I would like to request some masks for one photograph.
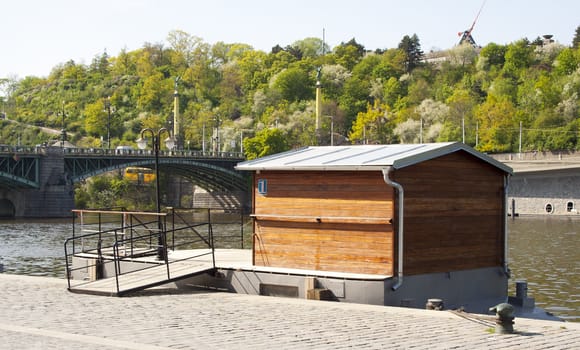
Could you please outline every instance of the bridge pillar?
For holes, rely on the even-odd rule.
[[[71,211],[74,207],[74,189],[73,184],[69,176],[65,172],[64,155],[61,148],[52,147],[47,149],[46,154],[41,160],[39,173],[40,183],[40,188],[19,190],[20,193],[18,199],[15,203],[15,217],[45,218],[50,217],[71,217]]]
[[[0,218],[13,217],[15,216],[15,211],[14,202],[4,196],[0,195]]]

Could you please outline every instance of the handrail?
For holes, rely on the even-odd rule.
[[[20,154],[29,154],[33,155],[42,154],[46,154],[48,150],[56,150],[64,154],[86,156],[105,156],[134,157],[153,156],[153,151],[136,149],[128,150],[107,149],[99,148],[62,147],[44,146],[29,146],[7,145],[0,145],[0,154],[7,154],[16,152]],[[222,151],[218,152],[211,151],[191,150],[160,150],[159,155],[163,157],[187,157],[212,158],[245,159],[243,153],[235,151],[229,152]]]
[[[97,268],[104,267],[107,260],[113,262],[117,293],[120,293],[119,276],[125,274],[121,269],[121,261],[128,260],[136,262],[145,262],[145,268],[156,266],[164,264],[167,270],[167,280],[171,279],[170,264],[176,262],[195,258],[210,254],[212,255],[212,268],[216,269],[213,231],[208,208],[208,220],[203,222],[188,222],[184,217],[180,217],[182,225],[175,222],[176,212],[172,210],[171,214],[165,213],[135,212],[123,212],[100,210],[73,210],[76,214],[80,215],[88,213],[95,215],[95,221],[90,223],[100,228],[99,232],[92,232],[75,236],[73,228],[73,237],[67,238],[64,243],[66,276],[69,290],[73,288],[71,282],[74,270],[87,269],[88,265],[73,268],[70,263],[73,256],[82,257],[93,256],[95,261],[91,266]],[[201,246],[210,248],[209,252],[169,260],[167,252],[168,247],[167,240],[169,234],[172,239],[172,249],[183,247],[189,249]],[[122,225],[103,230],[100,222],[107,217],[100,214],[122,214]],[[158,223],[158,220],[144,221],[137,217],[145,214],[163,220],[160,231],[158,227],[148,227],[149,224]],[[159,247],[165,251],[164,261],[147,260],[146,256],[153,255],[157,252]],[[75,241],[88,241],[88,248],[83,246],[78,252],[75,247]],[[208,228],[205,234],[197,229],[206,224]],[[167,220],[169,216],[173,219],[170,228],[167,227]],[[185,237],[177,237],[181,232],[186,232]],[[77,286],[90,282],[84,281],[75,285]],[[146,242],[144,250],[141,242]],[[195,233],[192,238],[188,233]],[[98,270],[95,277],[100,277]],[[140,223],[135,225],[133,219]],[[72,253],[69,249],[72,242]],[[142,229],[145,233],[139,233]]]
[[[107,210],[97,209],[72,209],[71,211],[74,213],[80,213],[111,214],[115,214],[120,215],[124,214],[129,215],[137,215],[158,216],[163,217],[168,216],[168,213],[160,212],[162,213],[152,212],[130,211]]]

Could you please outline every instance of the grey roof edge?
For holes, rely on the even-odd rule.
[[[461,150],[497,168],[510,175],[513,175],[513,169],[507,165],[474,149],[471,147],[460,142],[450,142],[446,143],[440,143],[439,146],[421,153],[413,155],[405,156],[395,160],[392,164],[376,165],[341,166],[315,165],[299,166],[301,165],[291,166],[268,166],[262,167],[259,163],[264,162],[298,152],[306,151],[312,147],[305,147],[284,152],[240,163],[235,168],[238,170],[248,170],[252,171],[263,170],[283,170],[328,171],[354,170],[361,171],[372,171],[381,170],[390,166],[395,169],[399,169],[442,156]]]
[[[250,165],[251,169],[246,168],[251,164],[268,161],[274,159],[280,158],[285,156],[288,154],[292,154],[308,150],[310,148],[307,146],[299,148],[290,150],[283,152],[274,154],[258,158],[250,160],[247,160],[237,164],[235,167],[236,170],[255,170],[256,165]]]
[[[460,142],[453,142],[444,146],[427,151],[415,156],[398,159],[393,164],[393,168],[399,169],[425,161],[452,153],[457,151],[462,150],[489,164],[494,166],[511,175],[513,175],[513,169],[507,165],[474,149],[467,145]]]
[[[352,170],[361,171],[380,171],[389,165],[385,165],[377,166],[379,165],[366,166],[362,165],[358,166],[347,165],[341,166],[333,166],[317,165],[315,166],[282,166],[278,167],[274,166],[266,167],[256,167],[254,166],[250,169],[245,168],[235,169],[241,170],[248,171],[246,170],[255,171],[286,171],[290,170],[295,171],[354,171]]]

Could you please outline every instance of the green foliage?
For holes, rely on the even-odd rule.
[[[478,106],[475,114],[480,130],[478,149],[483,152],[509,152],[515,146],[518,127],[516,120],[516,110],[514,106],[506,96],[497,97],[494,95],[489,95],[488,99],[482,104]]]
[[[341,44],[334,48],[333,53],[336,63],[341,65],[351,71],[357,63],[363,58],[365,50],[361,44],[357,43],[353,37],[349,42]]]
[[[578,45],[578,26],[572,47],[521,40],[505,45],[490,43],[479,51],[469,46],[460,46],[439,53],[440,61],[425,63],[418,35],[404,36],[396,48],[368,50],[354,38],[331,49],[318,38],[305,38],[285,47],[277,46],[268,53],[254,49],[247,44],[217,42],[211,46],[200,38],[181,31],[171,31],[165,43],[146,44],[134,51],[122,50],[115,58],[105,53],[96,55],[88,65],[68,61],[54,67],[48,77],[0,78],[0,111],[17,124],[1,122],[0,143],[32,146],[57,139],[64,125],[70,140],[81,147],[102,147],[101,137],[106,137],[108,118],[103,102],[110,95],[113,109],[110,122],[111,145],[132,144],[143,127],[172,129],[173,97],[176,79],[179,96],[181,138],[190,149],[201,149],[215,138],[217,115],[220,119],[220,138],[225,148],[238,149],[240,134],[253,135],[246,150],[252,158],[293,147],[315,144],[314,105],[317,69],[321,68],[323,116],[333,116],[335,132],[351,137],[351,142],[418,142],[420,119],[432,122],[424,125],[424,140],[461,141],[465,124],[465,142],[487,152],[517,151],[519,122],[523,128],[523,146],[527,149],[578,148],[577,122],[580,118],[580,49]],[[253,133],[276,126],[280,135]],[[435,117],[428,110],[448,110],[444,117]],[[328,128],[329,118],[324,118],[324,128]]]
[[[255,137],[245,139],[243,143],[244,147],[245,157],[249,160],[273,154],[289,150],[289,148],[284,135],[280,129],[265,129],[257,133]]]
[[[557,57],[555,62],[556,68],[556,72],[562,75],[567,75],[571,74],[579,68],[580,60],[580,49],[575,51],[570,48],[566,48],[561,51]]]
[[[490,43],[482,48],[480,52],[480,58],[485,59],[486,64],[485,69],[489,70],[494,67],[501,67],[504,65],[505,61],[506,47],[494,43]]]
[[[389,118],[389,111],[387,105],[380,105],[376,101],[374,105],[367,105],[367,111],[358,113],[357,117],[352,127],[349,138],[352,142],[364,144],[373,144],[394,143],[395,139],[393,131],[392,121]]]
[[[410,72],[417,67],[418,67],[423,58],[423,52],[421,49],[419,38],[415,33],[410,37],[407,35],[405,35],[399,44],[398,48],[405,54],[405,67],[407,72]]]
[[[272,87],[278,90],[282,98],[289,102],[292,102],[311,99],[314,98],[314,85],[307,72],[297,67],[292,67],[281,72],[276,76]]]
[[[128,210],[151,210],[155,209],[155,188],[151,185],[143,185],[137,184],[125,179],[119,174],[111,174],[111,173],[93,177],[83,184],[78,184],[75,188],[75,207],[82,209],[90,208],[99,209],[118,207],[122,207]]]

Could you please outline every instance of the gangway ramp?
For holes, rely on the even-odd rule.
[[[215,270],[215,254],[213,232],[209,210],[199,213],[189,209],[179,210],[172,208],[166,212],[137,212],[110,210],[73,210],[73,236],[65,240],[64,247],[68,288],[70,292],[112,296],[119,296],[191,277]]]
[[[120,296],[177,281],[215,270],[212,261],[185,260],[165,264],[159,264],[148,268],[80,284],[69,288],[69,291],[76,293],[109,296]]]

